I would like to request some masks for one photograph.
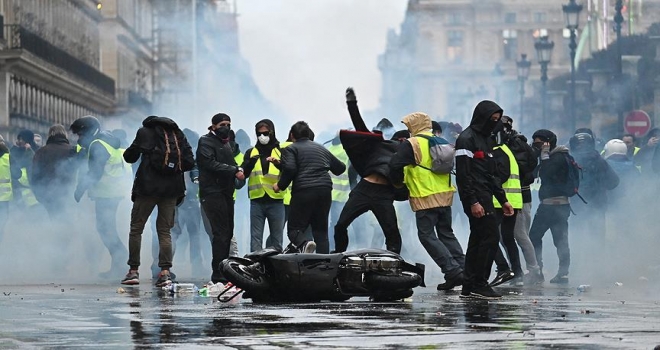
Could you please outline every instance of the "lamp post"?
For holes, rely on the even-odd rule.
[[[621,35],[622,23],[624,19],[622,14],[623,2],[622,0],[617,0],[615,4],[615,9],[616,13],[614,17],[614,27],[616,34],[617,39],[616,44],[617,60],[616,78],[620,83],[623,77],[622,64],[622,50]],[[618,124],[618,130],[622,136],[624,134],[623,126],[624,122],[623,118],[623,103],[617,108]]]
[[[547,82],[548,78],[547,73],[548,66],[550,62],[553,48],[554,48],[554,42],[550,41],[549,40],[548,36],[541,36],[534,46],[537,54],[537,60],[541,67],[542,96],[542,119],[543,127],[547,127],[546,121],[547,109]]]
[[[575,61],[577,44],[576,40],[577,30],[579,26],[579,15],[584,6],[576,4],[575,0],[570,0],[568,4],[562,6],[563,13],[565,14],[566,23],[566,27],[570,32],[570,41],[569,45],[571,61],[571,80],[569,96],[570,125],[571,127],[570,132],[574,132],[575,128],[576,119],[575,98],[576,93],[575,86]]]
[[[520,116],[519,127],[522,131],[523,121],[523,107],[524,103],[523,103],[525,91],[525,82],[528,78],[531,65],[531,61],[528,60],[526,54],[521,54],[521,60],[516,62],[518,79],[520,83]]]

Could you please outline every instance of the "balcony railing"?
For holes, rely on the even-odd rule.
[[[23,49],[48,62],[64,70],[82,80],[93,85],[103,91],[114,96],[115,90],[115,85],[113,79],[105,75],[93,67],[75,57],[19,25],[3,25],[3,37],[6,43],[6,49]]]

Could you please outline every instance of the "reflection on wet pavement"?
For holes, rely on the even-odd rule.
[[[46,347],[145,348],[164,345],[176,347],[205,346],[225,346],[235,348],[265,347],[324,348],[342,347],[373,348],[405,347],[442,348],[498,348],[558,346],[562,348],[652,348],[660,343],[660,297],[651,290],[644,292],[626,290],[621,288],[580,293],[573,288],[513,289],[502,288],[506,298],[495,302],[460,300],[457,291],[437,292],[432,288],[417,289],[411,300],[397,303],[370,303],[366,298],[356,298],[340,303],[288,304],[254,304],[247,299],[223,305],[212,298],[189,294],[170,296],[148,285],[125,288],[119,292],[114,285],[43,285],[39,286],[0,286],[4,294],[0,294],[0,348]]]

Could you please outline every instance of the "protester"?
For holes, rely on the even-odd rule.
[[[10,152],[5,142],[4,138],[0,134],[0,242],[2,242],[4,232],[9,216],[9,203],[13,197],[12,188],[12,178],[10,162]]]
[[[10,160],[12,176],[13,199],[20,208],[30,208],[36,205],[38,202],[30,186],[29,179],[32,169],[32,163],[35,152],[39,149],[38,145],[34,142],[34,133],[29,130],[23,130],[18,133],[15,145],[10,150]]]

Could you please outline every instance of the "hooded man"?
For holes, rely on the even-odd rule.
[[[213,283],[226,282],[219,265],[225,259],[229,257],[231,241],[234,233],[234,201],[233,197],[236,186],[236,180],[243,181],[245,177],[243,168],[237,165],[234,154],[236,147],[231,138],[231,119],[227,114],[219,113],[213,116],[207,134],[200,137],[196,154],[197,164],[199,171],[199,192],[201,205],[211,227],[212,233],[212,274],[211,279]]]
[[[503,110],[494,102],[488,100],[479,102],[474,111],[470,124],[459,136],[456,141],[456,176],[459,193],[464,211],[468,217],[470,225],[470,233],[465,261],[465,279],[461,294],[461,298],[500,299],[501,295],[488,286],[488,280],[497,250],[500,237],[497,219],[493,202],[493,196],[501,204],[504,216],[511,216],[514,212],[513,208],[507,200],[505,193],[501,186],[502,182],[496,174],[496,163],[493,157],[493,149],[495,142],[491,136],[503,114]]]
[[[426,113],[417,112],[405,116],[402,121],[407,127],[412,137],[401,143],[390,163],[390,177],[394,186],[406,186],[410,192],[409,202],[412,209],[415,213],[419,241],[431,257],[441,269],[445,277],[445,283],[438,285],[437,290],[449,290],[463,284],[465,256],[461,247],[452,230],[452,218],[451,207],[455,190],[451,183],[450,172],[443,174],[436,173],[430,170],[432,166],[432,158],[429,145],[433,136],[431,119]],[[441,138],[440,141],[449,144],[446,140]]]
[[[384,134],[379,130],[384,130],[394,135],[394,129],[391,123],[386,119],[381,120],[375,129],[379,132],[369,132],[360,114],[355,94],[352,88],[348,88],[346,92],[347,104],[349,113],[356,131],[340,130],[340,140],[353,169],[360,175],[361,179],[352,190],[335,226],[335,251],[342,252],[346,250],[349,242],[348,235],[348,227],[357,218],[368,211],[372,211],[383,231],[385,238],[386,249],[400,254],[402,244],[395,211],[393,203],[395,199],[395,189],[389,178],[390,172],[389,164],[400,142],[393,140],[384,140]]]
[[[108,131],[101,131],[98,119],[92,116],[84,116],[74,121],[69,129],[78,136],[78,144],[81,148],[80,157],[85,159],[87,164],[86,172],[79,174],[78,182],[74,193],[74,199],[79,203],[85,193],[95,203],[96,221],[96,227],[101,239],[111,255],[111,269],[101,274],[103,278],[117,277],[121,275],[128,253],[127,249],[120,239],[116,227],[116,216],[119,203],[125,194],[117,190],[119,184],[124,178],[124,165],[119,140]]]
[[[557,146],[557,137],[551,130],[541,129],[535,132],[532,137],[533,141],[532,145],[541,160],[536,172],[541,181],[541,185],[539,189],[539,198],[541,202],[534,216],[529,235],[535,250],[537,260],[541,273],[536,282],[540,283],[544,282],[542,252],[542,240],[546,231],[550,229],[557,252],[559,263],[559,267],[557,275],[551,279],[549,283],[567,284],[570,262],[570,253],[568,235],[568,220],[571,210],[568,194],[565,189],[570,181],[570,170],[569,165],[573,160],[569,153],[568,148],[564,146]]]
[[[184,173],[191,170],[194,166],[194,159],[191,147],[184,134],[173,120],[164,117],[148,116],[143,122],[132,143],[126,150],[123,155],[125,161],[131,164],[141,160],[134,180],[131,198],[133,202],[130,222],[128,272],[121,283],[131,285],[139,283],[138,269],[140,265],[141,237],[146,223],[156,206],[157,214],[156,225],[159,246],[158,265],[161,270],[157,277],[156,286],[160,287],[171,283],[174,278],[170,271],[172,266],[173,254],[171,235],[171,230],[174,224],[176,206],[182,202],[185,196],[185,189]],[[164,156],[164,161],[159,160]]]
[[[251,228],[250,251],[254,252],[264,248],[262,244],[265,221],[268,220],[270,234],[266,241],[266,247],[272,247],[278,250],[282,250],[283,233],[285,216],[284,203],[283,205],[284,192],[275,193],[272,186],[279,180],[280,172],[279,168],[280,164],[281,152],[279,142],[276,137],[274,123],[268,119],[263,119],[256,123],[255,130],[257,140],[256,145],[246,151],[242,166],[245,175],[248,179],[248,196],[250,200],[250,224]]]

